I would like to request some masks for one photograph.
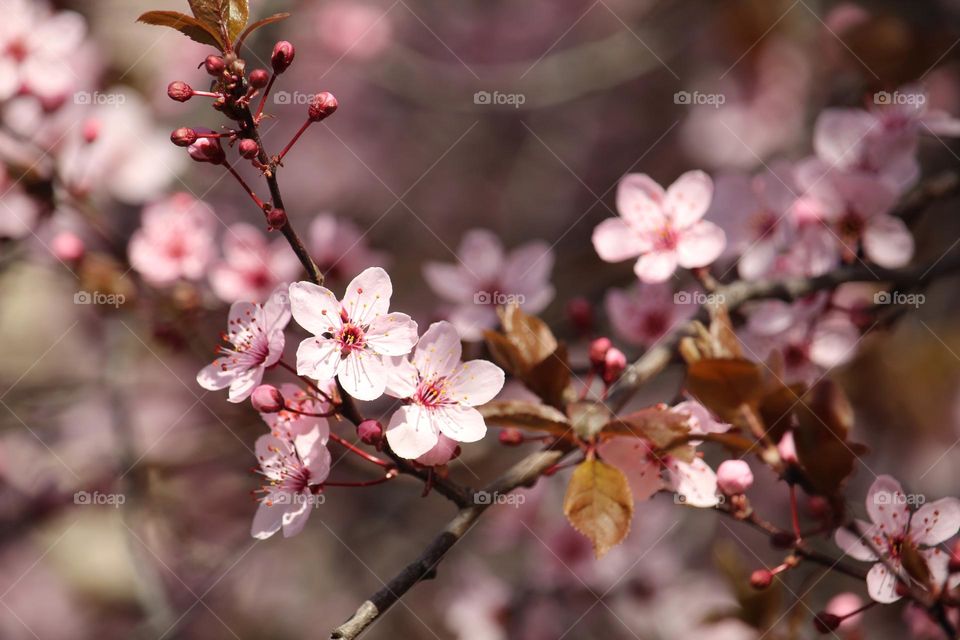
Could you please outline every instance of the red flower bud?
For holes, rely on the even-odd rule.
[[[284,398],[281,392],[274,386],[267,384],[262,384],[254,389],[251,395],[251,401],[253,406],[258,412],[267,414],[280,412],[284,407]]]
[[[51,247],[53,254],[60,260],[66,262],[76,262],[82,259],[85,252],[85,246],[83,240],[74,233],[67,231],[58,234],[52,239]]]
[[[91,144],[96,141],[99,136],[101,125],[100,121],[94,118],[90,118],[84,122],[82,130],[83,139],[87,144]]]
[[[217,165],[225,163],[226,157],[220,142],[219,138],[208,138],[198,137],[197,141],[188,147],[188,151],[191,157],[198,162],[205,162]],[[213,133],[213,131],[207,130],[203,130],[198,133]]]
[[[764,569],[758,569],[751,574],[750,579],[750,584],[754,589],[761,590],[768,588],[772,582],[774,576],[771,571]]]
[[[504,445],[511,446],[521,445],[524,441],[523,433],[518,429],[514,428],[504,428],[498,435],[499,442]]]
[[[180,81],[176,81],[169,84],[167,92],[169,97],[174,100],[180,102],[187,102],[194,94],[193,90],[187,83]]]
[[[267,86],[270,79],[270,75],[268,71],[264,69],[254,69],[249,75],[249,84],[256,89],[261,89]]]
[[[383,427],[378,421],[370,419],[362,421],[357,427],[357,433],[363,443],[370,445],[377,445],[381,443],[383,436]]]
[[[188,147],[196,142],[198,137],[196,131],[190,128],[184,128],[179,128],[173,131],[171,135],[171,141],[176,145],[182,147]]]
[[[247,138],[240,141],[238,149],[240,154],[243,158],[250,159],[257,157],[260,148],[256,141]]]
[[[335,97],[330,92],[320,92],[314,96],[309,105],[308,110],[308,116],[311,121],[318,122],[328,117],[334,113],[338,107],[338,103]]]
[[[627,360],[623,352],[615,348],[611,348],[605,353],[602,377],[605,384],[610,385],[618,379],[625,369],[627,365]]]
[[[289,41],[281,41],[276,43],[272,53],[271,62],[274,71],[277,75],[284,73],[294,60],[295,54],[295,48]]]
[[[814,627],[819,633],[824,634],[831,633],[837,629],[843,620],[839,616],[825,612],[821,612],[816,614],[813,620]]]
[[[270,230],[279,230],[287,224],[287,215],[283,209],[273,208],[267,215],[267,220]]]
[[[212,76],[220,76],[223,72],[226,66],[222,57],[214,55],[210,55],[205,60],[203,64],[207,73]]]
[[[579,334],[584,335],[588,334],[593,330],[594,324],[594,314],[593,305],[585,298],[579,297],[571,300],[567,303],[566,311],[569,319],[574,328]]]
[[[605,337],[601,337],[592,341],[589,348],[589,356],[591,364],[594,369],[601,370],[603,369],[606,355],[612,346],[611,341]]]

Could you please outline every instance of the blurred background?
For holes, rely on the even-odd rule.
[[[186,10],[186,0],[62,0],[51,6],[83,15],[82,26],[57,25],[42,37],[70,44],[74,88],[63,106],[13,98],[2,103],[5,163],[39,163],[25,137],[57,150],[60,169],[91,184],[93,217],[67,207],[41,211],[31,233],[9,234],[0,254],[0,638],[80,639],[91,638],[322,638],[419,552],[453,513],[453,506],[407,477],[369,490],[331,490],[301,536],[252,540],[254,441],[266,428],[254,410],[197,387],[194,375],[213,355],[228,307],[202,285],[179,285],[158,291],[143,285],[123,263],[143,206],[174,192],[189,192],[216,210],[218,239],[234,223],[262,224],[262,217],[222,168],[193,163],[166,139],[176,126],[220,127],[219,116],[199,100],[178,105],[165,96],[168,83],[180,79],[202,89],[209,79],[198,66],[209,51],[174,32],[134,23],[146,9]],[[644,172],[667,185],[686,169],[749,170],[810,154],[812,122],[825,106],[862,106],[871,94],[921,79],[937,107],[960,114],[960,1],[820,2],[812,0],[510,0],[250,0],[256,16],[289,10],[295,17],[261,30],[250,40],[248,66],[266,66],[275,40],[293,41],[298,55],[267,107],[265,142],[275,154],[304,122],[306,96],[322,90],[335,93],[341,108],[294,146],[280,175],[289,217],[299,230],[325,212],[356,222],[372,250],[385,252],[396,289],[393,306],[427,322],[445,313],[420,271],[427,260],[452,262],[463,233],[477,227],[493,230],[509,248],[539,238],[554,247],[556,296],[542,315],[582,355],[583,343],[564,311],[576,295],[599,303],[606,288],[632,282],[630,264],[602,264],[589,242],[595,224],[613,214],[616,182],[627,172]],[[640,506],[628,541],[600,562],[562,517],[562,473],[525,492],[523,505],[501,505],[455,546],[433,580],[417,586],[367,632],[367,639],[813,638],[810,617],[841,591],[865,596],[862,584],[819,571],[796,572],[785,587],[756,595],[743,591],[743,573],[780,557],[760,535],[710,513],[678,508],[664,495]],[[960,342],[956,280],[943,279],[928,289],[926,304],[872,330],[855,361],[836,372],[858,411],[855,439],[870,445],[865,461],[874,473],[891,473],[933,498],[957,493],[960,482]],[[919,262],[934,260],[960,235],[957,203],[947,199],[912,219]],[[493,437],[465,448],[449,473],[466,484],[478,486],[532,449],[500,447]],[[850,638],[905,638],[912,613],[898,605],[872,610]],[[930,137],[920,150],[924,176],[958,170],[957,144]],[[74,148],[92,111],[109,146],[101,157]],[[51,243],[65,229],[83,238],[89,256],[81,270]],[[670,370],[636,400],[649,403],[674,397],[680,375]],[[760,501],[771,519],[787,523],[786,493],[767,476],[773,490]],[[120,292],[120,306],[75,304],[80,291]],[[847,492],[858,510],[873,475],[860,470]],[[0,0],[0,22],[23,8],[18,0]],[[348,458],[334,471],[344,478],[364,478]],[[86,504],[75,492],[113,496],[111,504]],[[722,104],[697,104],[696,94],[724,95]]]

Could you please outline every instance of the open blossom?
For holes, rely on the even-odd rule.
[[[129,257],[131,265],[150,283],[156,286],[168,285],[179,279],[200,279],[212,257],[214,216],[209,206],[185,193],[178,193],[166,199],[148,206],[143,210],[141,227],[132,235],[129,246]]]
[[[294,283],[289,289],[293,319],[315,336],[301,342],[297,352],[297,372],[323,382],[336,377],[347,393],[360,400],[374,400],[382,395],[387,384],[388,366],[384,357],[407,355],[417,342],[417,324],[406,314],[388,311],[393,289],[389,275],[380,267],[372,267],[365,270],[350,282],[341,302],[329,289],[307,282]]]
[[[218,390],[229,387],[228,401],[238,403],[246,399],[261,382],[265,369],[277,363],[282,355],[284,344],[284,330],[290,319],[291,314],[285,284],[275,290],[266,303],[235,302],[230,308],[227,331],[224,335],[225,345],[217,350],[223,355],[198,373],[197,380],[201,387],[210,390]]]
[[[483,330],[497,326],[496,307],[513,302],[518,304],[529,314],[539,313],[552,301],[555,291],[549,280],[554,264],[554,253],[545,242],[533,241],[507,252],[497,236],[487,230],[475,229],[466,233],[457,251],[458,264],[431,262],[424,266],[424,277],[430,287],[441,297],[455,305],[448,317],[465,341],[481,340]]]
[[[354,277],[364,269],[373,266],[387,266],[388,257],[385,253],[370,249],[360,228],[351,220],[325,213],[316,217],[310,224],[309,235],[311,256],[326,279],[340,280]]]
[[[436,446],[441,434],[456,442],[476,442],[486,434],[486,426],[482,415],[474,408],[492,400],[503,388],[505,377],[504,372],[494,364],[481,360],[461,362],[462,350],[459,333],[450,322],[442,321],[431,325],[419,341],[411,359],[393,358],[387,393],[409,402],[394,413],[387,428],[386,435],[389,444],[398,455],[407,458],[418,458]]]
[[[331,407],[327,401],[310,391],[306,391],[297,385],[290,383],[284,383],[278,388],[287,407],[294,410],[286,409],[270,413],[260,413],[261,417],[270,428],[273,435],[279,438],[305,434],[315,430],[319,431],[325,442],[329,436],[329,425],[326,418],[308,414],[321,414],[330,411]],[[332,398],[336,386],[330,381],[323,390]]]
[[[240,223],[228,227],[223,239],[224,258],[212,267],[209,275],[211,287],[218,297],[228,303],[243,300],[263,301],[278,284],[293,280],[299,275],[301,268],[299,261],[283,237],[269,241],[260,230],[250,224]]]
[[[871,522],[856,521],[859,536],[844,528],[838,529],[835,535],[836,544],[847,554],[858,560],[875,562],[867,576],[868,593],[873,600],[884,603],[894,602],[902,597],[896,592],[897,576],[910,582],[911,578],[904,567],[905,556],[919,556],[927,563],[933,585],[942,586],[948,578],[949,553],[937,546],[954,536],[960,529],[960,499],[949,497],[925,504],[912,513],[909,500],[898,481],[887,475],[881,475],[872,484],[866,497],[866,506]],[[960,583],[960,575],[950,579],[950,588]],[[881,558],[886,559],[897,575],[891,573]]]
[[[290,537],[299,533],[303,528],[316,501],[315,493],[330,473],[331,457],[326,445],[327,437],[316,428],[302,434],[280,437],[265,434],[256,440],[255,449],[265,483],[261,489],[260,502],[251,527],[251,536],[260,539],[267,539],[282,528],[284,537]]]
[[[603,460],[620,469],[628,479],[634,499],[640,501],[648,499],[659,491],[665,489],[676,493],[684,503],[697,507],[712,507],[718,503],[716,474],[701,458],[693,457],[689,462],[670,455],[656,455],[651,445],[645,439],[634,437],[615,437],[603,442],[597,449]]]
[[[626,290],[611,288],[605,296],[604,304],[607,315],[618,336],[632,344],[650,347],[671,330],[691,317],[696,310],[696,306],[685,301],[692,301],[692,295],[688,292],[681,292],[674,294],[672,287],[665,283],[637,283],[633,288]]]
[[[702,219],[710,205],[713,192],[713,184],[709,176],[700,171],[691,171],[682,175],[666,191],[646,174],[630,174],[623,178],[618,187],[617,202],[619,217],[607,219],[595,228],[592,239],[594,247],[601,258],[608,262],[617,262],[640,256],[634,267],[635,274],[643,281],[652,283],[665,281],[674,273],[677,267],[694,268],[707,266],[719,257],[725,246],[725,233],[716,224]]]

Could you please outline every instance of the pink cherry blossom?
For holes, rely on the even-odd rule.
[[[368,247],[361,229],[351,220],[325,213],[316,217],[310,225],[309,234],[311,255],[321,271],[327,279],[338,280],[354,277],[364,269],[373,266],[387,266],[388,257],[386,253],[373,250]]]
[[[421,338],[411,358],[394,358],[387,391],[389,395],[407,400],[408,404],[404,405],[393,414],[386,432],[387,441],[397,454],[406,458],[418,458],[435,447],[441,434],[457,442],[476,442],[486,434],[486,425],[480,413],[474,408],[492,400],[504,387],[505,373],[491,362],[480,360],[461,362],[462,349],[459,334],[451,322],[441,321],[431,325]]]
[[[417,325],[406,313],[387,313],[393,289],[389,275],[380,267],[371,267],[360,273],[347,287],[343,300],[339,301],[329,289],[307,282],[295,283],[289,287],[293,319],[315,336],[301,342],[297,354],[297,372],[320,381],[326,381],[336,377],[347,393],[360,400],[374,400],[382,395],[387,384],[388,366],[384,357],[407,355],[417,342]]]
[[[672,329],[692,317],[696,310],[696,305],[677,301],[692,297],[687,291],[674,294],[672,287],[664,283],[638,283],[628,290],[612,288],[608,290],[604,300],[604,304],[608,318],[618,336],[629,343],[646,347],[650,347]]]
[[[279,390],[283,396],[285,405],[293,409],[270,413],[260,413],[261,417],[270,428],[273,435],[279,438],[296,436],[317,430],[325,442],[329,436],[329,425],[326,418],[308,415],[299,412],[314,414],[327,413],[331,408],[328,402],[312,392],[307,391],[295,384],[286,383],[279,386]],[[332,397],[335,387],[331,382],[326,385],[325,392]]]
[[[430,262],[424,266],[424,278],[437,295],[455,305],[448,317],[465,341],[481,340],[483,330],[497,326],[496,306],[516,301],[527,313],[536,314],[545,309],[552,300],[555,292],[550,280],[555,257],[550,247],[543,241],[530,242],[507,252],[497,236],[488,231],[477,229],[466,233],[457,251],[457,264]]]
[[[237,302],[230,307],[227,332],[223,337],[227,344],[218,350],[223,355],[197,373],[197,380],[201,387],[210,390],[218,390],[229,387],[228,401],[236,403],[244,401],[262,381],[265,369],[277,363],[282,356],[284,344],[284,330],[290,319],[291,314],[285,284],[276,289],[265,304]]]
[[[947,581],[949,554],[937,546],[960,532],[960,499],[949,497],[929,503],[912,512],[909,505],[913,496],[906,495],[899,482],[890,476],[881,474],[874,482],[867,493],[866,506],[871,522],[855,521],[859,536],[842,527],[835,532],[835,542],[845,553],[858,560],[876,562],[867,574],[868,593],[873,600],[884,603],[894,602],[902,597],[896,592],[897,576],[910,582],[910,576],[903,567],[903,552],[908,547],[914,547],[925,560],[934,584],[941,587]],[[953,576],[950,586],[960,583],[960,576]],[[881,559],[885,559],[894,570],[892,574]]]
[[[284,239],[280,238],[271,241],[257,228],[247,223],[237,223],[228,228],[223,239],[223,259],[212,266],[209,277],[211,286],[215,294],[227,303],[243,300],[263,301],[278,284],[294,280],[301,271],[300,263]]]
[[[459,445],[457,441],[440,433],[437,443],[427,452],[415,459],[416,462],[425,466],[437,466],[446,464],[456,457]]]
[[[196,280],[202,277],[206,268],[213,256],[213,237],[214,215],[209,206],[185,193],[180,193],[148,206],[143,210],[141,227],[132,235],[129,246],[129,257],[131,265],[150,283],[156,286],[169,285],[180,279]]]
[[[316,428],[305,433],[279,438],[273,435],[264,435],[257,439],[255,447],[261,473],[266,481],[261,490],[260,502],[251,526],[251,536],[260,539],[268,538],[282,528],[284,537],[290,537],[299,533],[305,525],[311,510],[318,502],[314,492],[326,479],[330,471],[331,457],[326,445],[327,438]]]
[[[666,281],[675,271],[677,267],[692,268],[707,266],[719,257],[725,247],[725,236],[723,230],[713,223],[702,219],[710,205],[713,192],[713,183],[709,176],[700,171],[691,171],[682,175],[666,191],[646,174],[630,174],[621,180],[617,195],[617,207],[620,217],[606,219],[594,231],[592,240],[596,251],[602,259],[608,262],[617,262],[640,256],[634,267],[635,274],[643,281],[653,283]]]

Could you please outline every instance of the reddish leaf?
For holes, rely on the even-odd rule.
[[[209,45],[223,51],[225,47],[219,34],[204,23],[190,16],[174,11],[152,11],[139,16],[138,21],[149,25],[170,27],[177,30],[198,43]]]

